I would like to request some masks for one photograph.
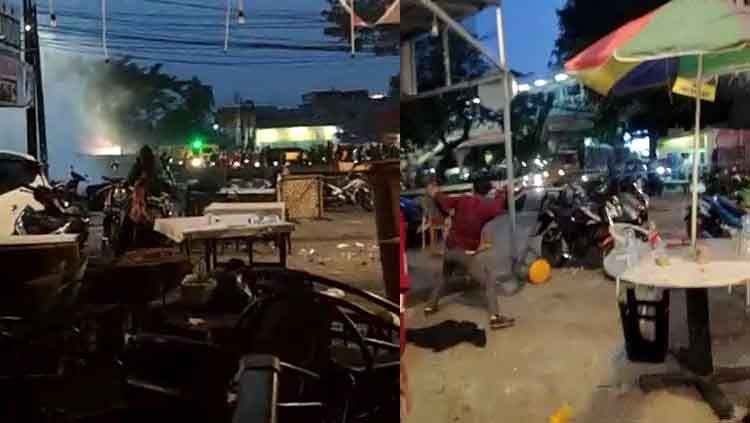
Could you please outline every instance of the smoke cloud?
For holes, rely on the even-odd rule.
[[[42,67],[45,107],[45,116],[50,179],[68,179],[71,165],[80,173],[88,174],[92,183],[100,180],[101,176],[112,174],[108,166],[110,158],[92,156],[108,152],[114,153],[120,145],[118,134],[111,130],[111,126],[99,117],[90,100],[104,94],[109,98],[120,97],[121,101],[127,101],[128,94],[120,90],[113,89],[106,93],[93,93],[88,91],[92,89],[88,83],[100,68],[101,58],[90,58],[42,49]],[[0,139],[0,149],[26,152],[26,117],[24,109],[0,109],[0,127],[4,136]]]

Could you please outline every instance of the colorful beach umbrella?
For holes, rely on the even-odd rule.
[[[750,7],[745,0],[673,0],[659,8],[623,26],[589,47],[565,64],[565,69],[586,85],[602,94],[623,94],[672,82],[678,75],[696,80],[695,92],[701,93],[703,80],[707,77],[750,70]],[[700,95],[696,95],[696,115],[692,183],[691,238],[693,249],[696,245],[697,194],[698,176],[698,151],[700,136]]]
[[[695,79],[698,72],[698,56],[703,55],[703,76],[712,76],[750,70],[750,10],[743,0],[674,0],[659,8],[626,24],[587,48],[565,64],[566,71],[574,75],[587,86],[601,94],[621,95],[656,86],[671,84],[677,76]]]

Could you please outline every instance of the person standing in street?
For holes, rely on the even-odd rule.
[[[453,212],[452,223],[446,241],[442,276],[434,287],[428,304],[424,310],[425,314],[432,314],[438,311],[439,301],[443,293],[447,280],[455,269],[464,270],[474,281],[484,285],[491,329],[503,329],[514,325],[515,319],[500,315],[496,291],[496,284],[492,267],[492,257],[487,247],[481,245],[483,226],[505,211],[507,200],[507,192],[504,186],[495,191],[494,199],[486,198],[491,186],[489,182],[478,181],[474,183],[473,193],[451,198],[441,192],[436,184],[432,183],[427,188],[428,195],[435,200],[442,209],[449,213]]]

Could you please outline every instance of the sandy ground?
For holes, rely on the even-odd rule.
[[[500,297],[501,311],[518,318],[515,328],[488,332],[488,342],[485,349],[463,344],[438,354],[409,344],[403,364],[408,366],[413,396],[413,414],[406,420],[411,423],[478,422],[548,422],[551,415],[566,403],[574,410],[572,422],[613,423],[700,423],[717,421],[710,408],[700,400],[697,392],[690,388],[643,394],[636,385],[637,375],[675,369],[677,365],[670,359],[662,365],[631,364],[625,357],[623,340],[613,283],[604,278],[601,271],[555,270],[549,285],[529,286],[514,297]],[[750,365],[750,318],[744,310],[744,289],[739,288],[731,296],[724,288],[711,291],[712,323],[715,361],[721,365]],[[429,318],[423,316],[420,302],[439,266],[439,260],[413,250],[410,254],[410,269],[415,290],[410,301],[407,320],[411,327],[428,326],[449,319],[474,321],[484,326],[487,318],[481,297],[477,292],[457,293],[445,298],[440,313]],[[671,195],[654,201],[651,216],[663,233],[679,237],[683,235],[686,197]],[[684,296],[675,290],[671,296],[670,349],[684,344],[687,337],[685,325]],[[725,391],[735,403],[746,405],[750,396],[750,384],[722,385]]]
[[[289,258],[289,267],[321,275],[381,294],[385,293],[382,276],[382,271],[376,233],[375,214],[356,208],[327,213],[325,220],[300,221],[292,237],[293,254]]]
[[[324,219],[298,221],[291,238],[292,253],[288,258],[288,267],[308,271],[381,294],[385,292],[382,280],[382,273],[376,233],[375,214],[366,212],[358,208],[350,207],[327,212]],[[87,249],[90,254],[98,254],[97,250],[101,236],[101,215],[96,214],[92,220],[91,234]],[[255,260],[260,262],[278,260],[277,252],[269,246],[258,243],[255,247]],[[228,245],[223,254],[218,259],[223,262],[233,257],[246,259],[247,255],[244,251],[237,253],[232,245]],[[203,257],[199,253],[194,256],[195,263]]]

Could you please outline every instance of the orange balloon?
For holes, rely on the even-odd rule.
[[[530,283],[535,284],[543,284],[548,282],[550,278],[551,274],[551,267],[549,263],[546,259],[541,258],[534,261],[529,267],[529,275],[528,275]]]

